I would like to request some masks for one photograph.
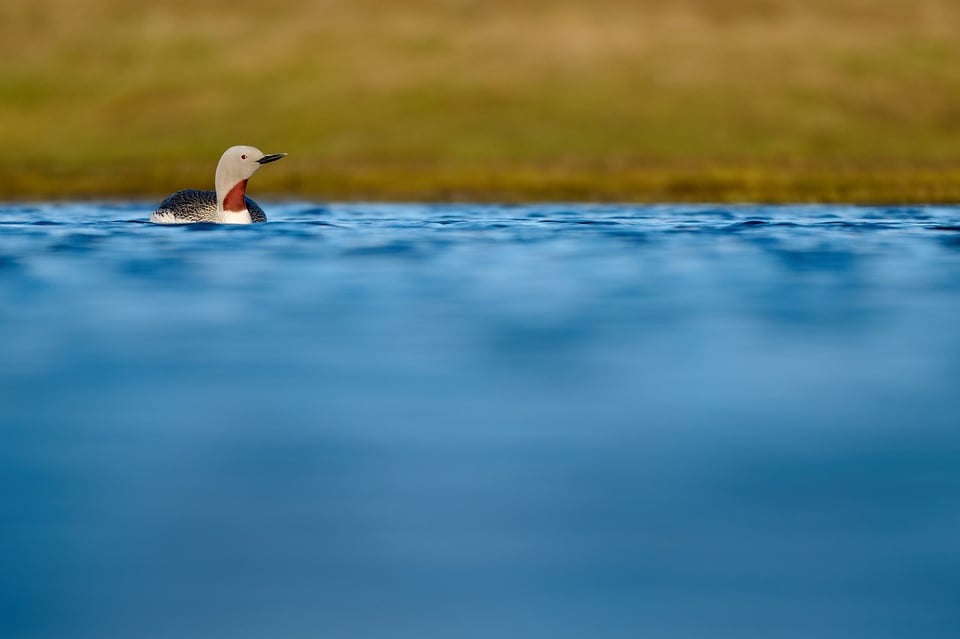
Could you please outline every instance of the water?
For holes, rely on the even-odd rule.
[[[957,637],[960,619],[960,208],[313,205],[269,205],[270,224],[252,227],[144,225],[150,205],[76,204],[0,207],[0,636],[6,638],[501,637],[602,638],[805,637]]]

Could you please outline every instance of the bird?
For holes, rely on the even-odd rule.
[[[150,222],[161,224],[186,224],[195,223],[246,224],[266,222],[266,215],[260,206],[245,195],[247,181],[264,165],[285,157],[286,153],[265,154],[253,146],[238,145],[228,148],[220,158],[215,175],[215,191],[188,189],[174,193],[161,202],[150,218]]]

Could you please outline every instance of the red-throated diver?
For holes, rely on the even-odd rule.
[[[246,183],[262,165],[285,157],[285,153],[266,155],[253,146],[232,146],[223,153],[217,167],[215,179],[216,191],[181,190],[166,198],[151,216],[150,222],[164,224],[183,224],[203,222],[233,224],[245,224],[266,222],[265,214],[258,204],[245,196]]]

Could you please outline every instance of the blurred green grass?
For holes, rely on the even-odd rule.
[[[185,186],[209,188],[217,158],[227,145],[245,143],[291,156],[257,176],[252,192],[343,199],[595,200],[937,202],[960,201],[960,4],[952,0],[624,0],[508,2],[504,0],[307,0],[175,2],[139,6],[119,0],[5,0],[0,7],[0,136],[6,150],[0,158],[0,197],[154,197]]]

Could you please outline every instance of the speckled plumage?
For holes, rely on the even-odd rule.
[[[151,217],[152,222],[170,222],[170,218],[179,223],[219,222],[218,216],[216,191],[188,189],[179,191],[171,195],[161,203]],[[265,213],[258,204],[248,197],[244,196],[244,202],[253,223],[263,223],[267,221]]]

